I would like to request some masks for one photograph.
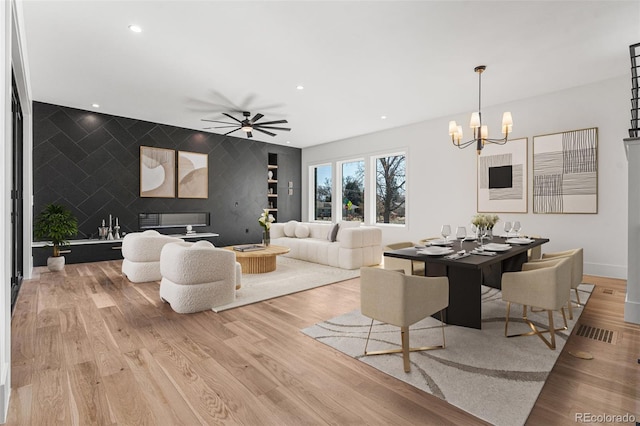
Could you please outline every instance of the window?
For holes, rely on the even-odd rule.
[[[323,221],[332,221],[332,165],[322,165],[313,167],[314,185],[314,220]]]
[[[376,223],[405,224],[406,166],[406,158],[404,154],[388,156],[375,158],[376,212]]]
[[[342,219],[348,221],[364,221],[365,200],[364,175],[364,161],[360,161],[342,162]]]

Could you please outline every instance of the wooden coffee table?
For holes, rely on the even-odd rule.
[[[225,247],[223,248],[232,251],[236,254],[236,259],[240,264],[242,268],[242,272],[248,274],[254,274],[271,272],[276,270],[276,256],[288,253],[291,250],[287,247],[274,245],[270,245],[263,250],[249,251],[244,252],[234,250],[232,246]]]

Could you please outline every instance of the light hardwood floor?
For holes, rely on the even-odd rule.
[[[64,273],[43,272],[23,285],[12,323],[12,391],[8,421],[9,425],[74,424],[146,424],[155,425],[228,424],[267,425],[336,424],[345,425],[486,424],[480,420],[438,399],[302,335],[300,329],[359,307],[359,279],[355,279],[216,314],[212,312],[184,315],[176,314],[158,299],[158,283],[131,284],[120,275],[120,261],[67,265]],[[640,348],[640,327],[626,324],[622,321],[625,281],[585,277],[585,281],[598,284],[579,322],[616,331],[616,341],[611,344],[571,335],[529,418],[529,424],[570,424],[578,412],[640,415],[637,402]],[[587,350],[596,357],[589,362],[571,356],[569,350]]]

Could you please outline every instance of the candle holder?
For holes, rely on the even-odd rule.
[[[115,233],[114,234],[114,239],[119,240],[117,239],[121,239],[120,232],[119,234],[120,227],[121,226],[118,225],[114,226]]]

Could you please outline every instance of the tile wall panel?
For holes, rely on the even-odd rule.
[[[211,216],[211,227],[199,231],[220,233],[216,245],[227,245],[261,241],[261,231],[257,220],[267,201],[266,167],[268,153],[277,153],[279,158],[279,177],[287,179],[279,184],[278,221],[301,220],[301,201],[299,193],[301,174],[301,153],[299,149],[234,137],[202,132],[38,102],[34,102],[34,214],[38,214],[47,203],[55,202],[67,205],[79,219],[80,237],[97,235],[97,226],[110,215],[119,217],[123,232],[137,231],[137,216],[139,212],[172,212],[209,211]],[[139,146],[149,146],[209,154],[209,199],[143,198],[139,196]],[[294,181],[294,196],[287,195],[286,185],[289,180]]]

